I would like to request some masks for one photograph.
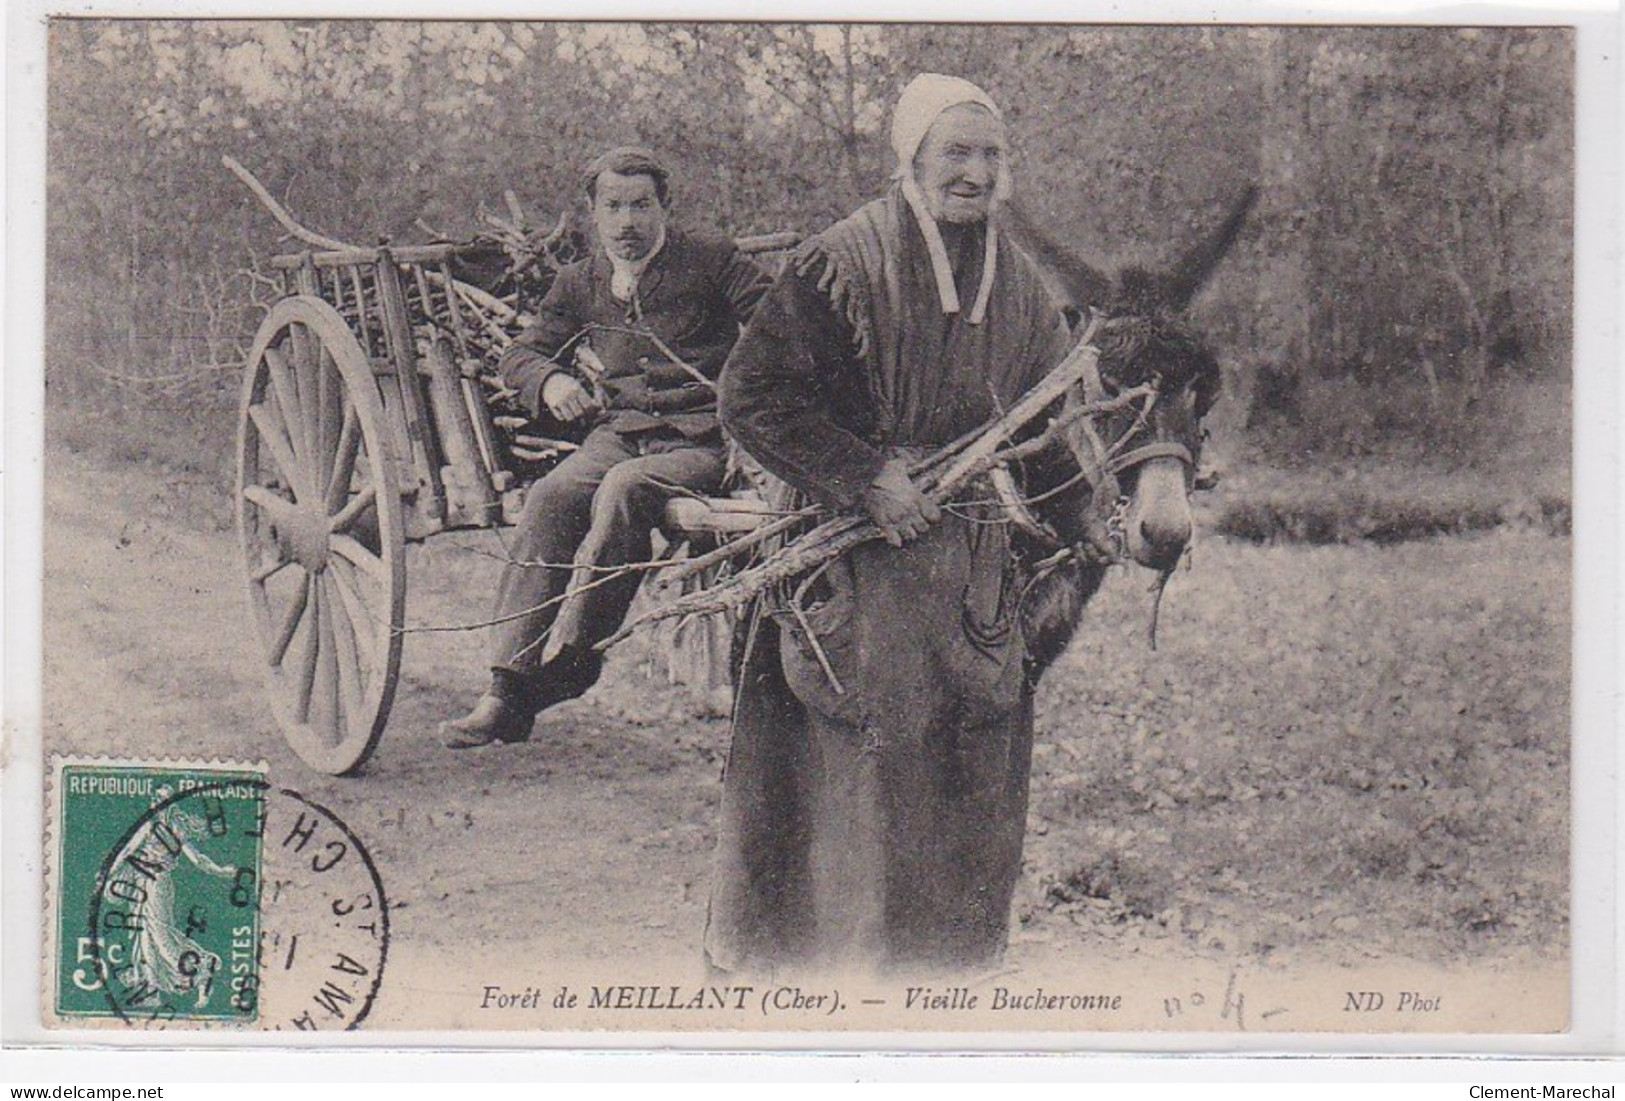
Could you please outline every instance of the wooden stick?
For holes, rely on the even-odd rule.
[[[516,433],[513,441],[522,446],[538,449],[552,449],[558,451],[573,451],[578,449],[579,445],[575,443],[558,439],[520,434]]]
[[[503,301],[476,287],[457,280],[450,280],[451,284],[458,293],[471,303],[492,314],[500,321],[506,324],[512,324],[518,321],[518,312]],[[443,278],[438,272],[430,272],[430,278],[436,280]]]
[[[452,287],[456,295],[471,307],[475,317],[487,331],[487,333],[499,350],[504,350],[513,343],[514,337],[505,330],[500,323],[481,308],[482,304],[474,295],[467,293],[476,289],[453,280]],[[435,273],[431,273],[431,278],[439,278]]]
[[[522,233],[525,223],[525,216],[516,194],[512,189],[504,189],[503,197],[514,226]]]
[[[1052,402],[1065,395],[1068,389],[1082,379],[1087,371],[1098,359],[1098,351],[1084,340],[1056,367],[962,451],[940,477],[939,488],[950,488],[965,480],[969,473],[982,464],[1013,435]]]
[[[716,382],[706,376],[696,368],[684,360],[650,329],[645,335],[656,346],[659,351],[693,378],[713,391],[717,390]]]
[[[703,571],[707,568],[735,557],[771,537],[787,531],[797,523],[815,515],[817,510],[810,507],[763,524],[709,552],[686,560],[674,566],[662,580],[662,584],[676,583]]]
[[[568,227],[569,221],[569,214],[567,210],[561,213],[554,227],[539,243],[539,248],[542,253],[551,254],[551,248],[562,240]]]
[[[289,233],[313,247],[332,250],[346,250],[358,247],[314,232],[300,225],[291,215],[247,169],[229,155],[222,155],[222,163],[248,187],[275,218]]]
[[[766,252],[787,250],[796,246],[802,239],[802,235],[794,232],[780,232],[736,238],[735,245],[741,251],[752,255]]]

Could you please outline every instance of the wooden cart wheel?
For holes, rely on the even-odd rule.
[[[263,648],[274,714],[290,746],[311,768],[336,775],[354,771],[368,758],[384,728],[398,678],[405,604],[405,571],[402,512],[381,400],[369,360],[340,315],[322,299],[300,296],[279,301],[260,326],[249,357],[240,410],[237,515],[252,612]]]

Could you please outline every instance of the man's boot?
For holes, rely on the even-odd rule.
[[[538,683],[532,698],[538,712],[555,705],[581,696],[596,683],[602,670],[603,656],[597,651],[572,645],[564,645],[554,658],[545,663],[538,675]]]
[[[535,676],[503,668],[495,668],[489,691],[480,698],[471,713],[460,719],[442,722],[439,727],[440,740],[448,748],[456,749],[480,747],[494,742],[515,743],[527,741],[531,734],[535,717],[540,707]]]

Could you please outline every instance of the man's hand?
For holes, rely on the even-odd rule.
[[[923,494],[908,476],[906,461],[899,459],[889,459],[863,495],[862,503],[869,516],[892,546],[899,547],[924,533],[930,525],[940,519],[940,508]]]
[[[544,403],[555,418],[566,423],[572,422],[597,410],[597,403],[583,385],[573,376],[560,372],[549,376],[543,384],[541,395]]]

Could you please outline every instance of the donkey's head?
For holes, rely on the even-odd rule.
[[[1082,399],[1092,403],[1141,394],[1102,417],[1079,424],[1070,441],[1096,492],[1098,505],[1117,503],[1110,527],[1122,554],[1165,574],[1180,561],[1192,535],[1191,494],[1202,444],[1201,421],[1218,397],[1220,377],[1216,358],[1182,318],[1186,308],[1234,241],[1256,197],[1249,187],[1223,222],[1166,271],[1128,268],[1111,280],[1048,237],[1015,205],[1007,213],[1016,237],[1042,265],[1068,300],[1069,315],[1092,319],[1093,343],[1098,352],[1098,378],[1086,378]]]
[[[1106,415],[1095,427],[1105,475],[1099,489],[1110,492],[1114,481],[1119,507],[1114,528],[1128,557],[1153,570],[1168,571],[1178,564],[1191,538],[1193,524],[1189,498],[1201,452],[1202,420],[1219,393],[1218,361],[1186,327],[1168,314],[1137,313],[1105,318],[1093,338],[1099,351],[1099,377],[1102,397],[1109,399],[1139,388],[1147,397]]]

